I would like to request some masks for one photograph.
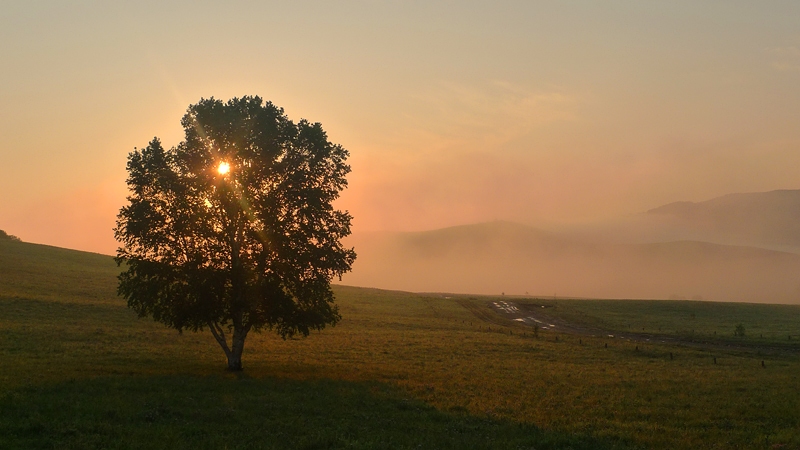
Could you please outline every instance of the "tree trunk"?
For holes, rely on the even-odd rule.
[[[228,367],[226,368],[230,371],[242,371],[243,369],[241,361],[242,352],[240,347],[239,351],[233,350],[227,355]]]
[[[245,339],[250,329],[250,326],[242,327],[234,327],[233,334],[231,341],[231,345],[229,346],[223,329],[219,324],[212,322],[208,322],[209,328],[227,357],[228,367],[228,371],[242,371],[242,357]]]
[[[236,215],[230,219],[234,225],[231,231],[231,275],[232,292],[233,299],[232,304],[234,311],[232,319],[233,329],[230,352],[226,353],[228,360],[228,371],[242,371],[242,356],[245,338],[250,328],[249,326],[244,326],[243,320],[244,293],[246,287],[240,255],[240,244],[241,234],[244,230],[242,226],[243,223],[240,209],[234,209]]]
[[[245,338],[249,330],[238,328],[234,328],[234,329],[230,351],[226,353],[227,357],[229,371],[243,371],[242,362],[242,357]]]

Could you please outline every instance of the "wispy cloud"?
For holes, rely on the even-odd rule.
[[[441,83],[417,94],[415,98],[421,109],[406,116],[411,131],[447,146],[468,144],[472,146],[488,146],[500,144],[539,127],[557,122],[577,120],[580,98],[557,88],[541,89],[501,80],[479,84],[472,84],[449,82]]]
[[[776,70],[782,72],[800,72],[800,47],[796,46],[786,46],[784,47],[775,47],[766,49],[767,53],[771,55],[773,59],[771,63],[771,67]]]

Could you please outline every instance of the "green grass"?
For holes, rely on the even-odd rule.
[[[590,338],[542,333],[537,340],[527,330],[485,322],[452,298],[339,286],[335,288],[343,319],[339,325],[304,339],[284,340],[271,334],[252,335],[246,344],[243,377],[225,373],[225,357],[209,334],[177,333],[147,319],[137,319],[114,294],[116,268],[110,258],[19,243],[0,242],[0,441],[0,448],[136,448],[140,447],[261,448],[759,448],[800,448],[800,362],[795,354],[759,355],[755,352],[706,350],[663,345],[643,345]],[[473,303],[482,307],[487,299],[475,299]]]
[[[329,448],[453,448],[595,448],[598,443],[585,438],[559,437],[530,425],[442,412],[383,384],[323,380],[298,382],[293,380],[176,376],[164,377],[118,377],[64,382],[54,386],[24,388],[0,398],[0,415],[15,419],[0,422],[0,448],[192,448],[322,449]]]
[[[732,342],[771,345],[779,344],[789,348],[800,350],[800,305],[779,305],[736,303],[720,303],[697,301],[608,300],[547,300],[547,304],[554,306],[546,311],[575,323],[581,323],[610,330],[717,339]],[[746,334],[743,339],[734,337],[735,326],[740,323],[745,326]]]
[[[119,303],[115,296],[116,290],[116,275],[120,272],[109,256],[52,247],[5,240],[0,240],[0,295],[7,297],[16,297],[75,303],[100,302],[108,302]]]

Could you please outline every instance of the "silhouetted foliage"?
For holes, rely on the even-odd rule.
[[[746,333],[745,326],[741,323],[740,323],[735,326],[734,335],[740,337],[744,337]]]
[[[20,239],[16,236],[7,234],[4,230],[0,230],[0,240],[5,240],[20,241]]]
[[[330,286],[331,279],[348,271],[356,257],[354,251],[343,247],[340,240],[350,234],[351,215],[333,208],[332,203],[347,185],[345,176],[351,169],[345,162],[349,154],[343,147],[330,143],[320,124],[302,120],[295,124],[286,117],[282,109],[257,97],[242,97],[224,102],[210,98],[190,106],[182,121],[186,139],[167,151],[155,137],[146,148],[130,152],[127,165],[130,204],[120,209],[115,234],[122,247],[117,250],[117,263],[124,266],[117,291],[140,316],[149,316],[175,329],[198,331],[208,327],[225,352],[230,370],[241,370],[241,355],[248,332],[272,329],[285,338],[335,324],[340,318]],[[223,162],[230,171],[219,170]]]

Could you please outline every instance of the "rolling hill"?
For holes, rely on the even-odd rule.
[[[120,271],[111,256],[11,240],[0,240],[0,296],[12,298],[32,298],[53,301],[85,302],[89,301],[110,302],[122,304],[117,297],[116,292],[117,276]]]

